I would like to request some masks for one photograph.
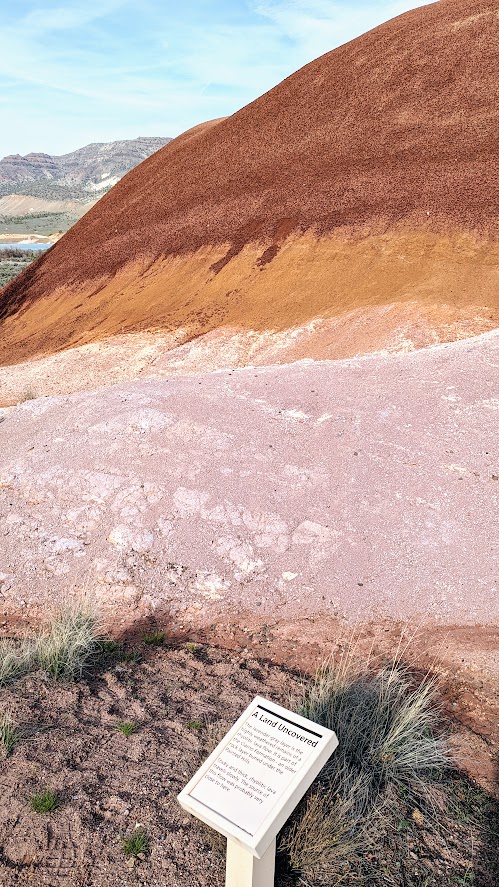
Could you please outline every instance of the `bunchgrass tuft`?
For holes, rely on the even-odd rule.
[[[203,727],[204,726],[202,721],[198,719],[194,719],[190,721],[186,725],[189,730],[198,732],[202,731]]]
[[[53,812],[58,806],[58,798],[57,794],[49,789],[47,789],[40,793],[33,795],[30,800],[30,805],[33,811],[39,814],[44,814]]]
[[[146,830],[140,827],[135,830],[135,831],[121,839],[122,846],[124,851],[127,856],[137,857],[148,853],[150,846],[150,840]]]
[[[16,641],[8,639],[0,640],[0,688],[5,687],[17,681],[33,670],[36,662],[36,645],[34,641],[27,639]]]
[[[51,624],[46,633],[40,636],[37,643],[37,658],[39,666],[47,675],[56,680],[72,680],[82,675],[98,657],[100,646],[100,632],[97,618],[92,612],[80,607],[64,610]]]
[[[37,396],[35,392],[31,389],[26,389],[23,393],[19,402],[21,403],[36,399]]]
[[[157,630],[153,632],[147,633],[143,636],[143,642],[148,645],[155,646],[163,646],[166,636],[164,631],[160,630]]]
[[[5,713],[0,716],[0,742],[3,746],[4,752],[6,758],[11,755],[21,738],[18,726],[9,713]]]
[[[300,875],[300,883],[328,886],[343,883],[345,878],[351,885],[365,882],[353,878],[351,867],[355,859],[380,849],[389,829],[386,808],[402,798],[415,804],[429,795],[431,787],[449,764],[446,740],[438,732],[439,713],[435,697],[435,687],[429,678],[415,684],[407,669],[398,664],[378,670],[354,671],[351,665],[337,670],[331,664],[319,671],[313,683],[305,692],[301,714],[337,733],[339,745],[282,835],[280,849],[287,857],[292,870]]]
[[[116,729],[124,735],[124,736],[129,737],[138,731],[138,726],[132,722],[120,722],[116,724]]]

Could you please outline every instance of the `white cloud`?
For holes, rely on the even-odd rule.
[[[67,2],[45,0],[43,8],[33,0],[26,0],[22,7],[29,10],[21,16],[13,3],[0,29],[0,91],[2,106],[2,127],[0,154],[38,150],[61,152],[74,149],[84,143],[151,134],[174,135],[203,120],[229,114],[254,99],[307,62],[385,20],[416,5],[408,0],[332,2],[328,0],[185,0],[182,6],[155,0],[75,0]]]
[[[301,53],[307,56],[307,60],[317,57],[369,30],[383,22],[413,8],[433,2],[433,0],[420,0],[416,3],[411,0],[392,0],[388,2],[335,2],[331,0],[256,0],[253,7],[258,14],[273,22],[280,32],[294,42]]]

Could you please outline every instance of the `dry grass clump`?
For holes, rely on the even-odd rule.
[[[24,639],[17,641],[13,641],[9,639],[0,640],[0,689],[18,680],[33,670],[36,662],[36,645],[31,639]]]
[[[3,747],[4,753],[6,758],[10,756],[21,737],[18,726],[9,713],[5,713],[0,716],[0,742]]]
[[[100,651],[100,641],[101,633],[97,617],[93,612],[82,607],[64,609],[52,622],[47,631],[38,638],[36,646],[38,666],[48,675],[57,680],[71,680],[82,675],[90,666],[94,662]]]
[[[337,733],[339,745],[281,837],[280,850],[287,856],[292,870],[300,875],[302,884],[329,887],[347,880],[351,884],[364,883],[363,877],[355,878],[356,861],[369,853],[376,855],[382,851],[383,842],[393,825],[389,816],[400,798],[416,803],[429,796],[431,786],[448,764],[447,742],[438,732],[438,710],[433,683],[428,678],[415,685],[408,670],[398,664],[378,670],[354,671],[351,666],[336,669],[330,664],[318,673],[312,685],[306,690],[301,710],[304,715]]]
[[[102,651],[102,640],[99,621],[95,613],[81,605],[77,605],[72,608],[65,609],[55,616],[46,631],[34,638],[0,640],[0,689],[12,684],[26,675],[39,669],[55,680],[69,680],[80,677]]]

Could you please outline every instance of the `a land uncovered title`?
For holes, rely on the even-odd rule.
[[[280,716],[276,716],[275,720],[271,717],[264,715],[260,707],[254,711],[252,717],[273,728],[277,728],[277,730],[286,734],[291,738],[297,739],[305,744],[315,748],[318,744],[320,737],[314,740],[288,727],[280,718]],[[312,735],[316,736],[319,734],[313,734],[311,730]],[[292,726],[296,726],[291,723],[293,722],[289,722]]]

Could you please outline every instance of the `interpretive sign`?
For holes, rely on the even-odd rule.
[[[231,845],[231,841],[260,861],[266,853],[277,834],[339,743],[334,732],[260,697],[256,697],[222,741],[177,798],[182,807],[227,837],[235,859],[238,853]],[[248,879],[229,882],[236,884],[264,883]],[[229,851],[227,869],[229,875]]]

